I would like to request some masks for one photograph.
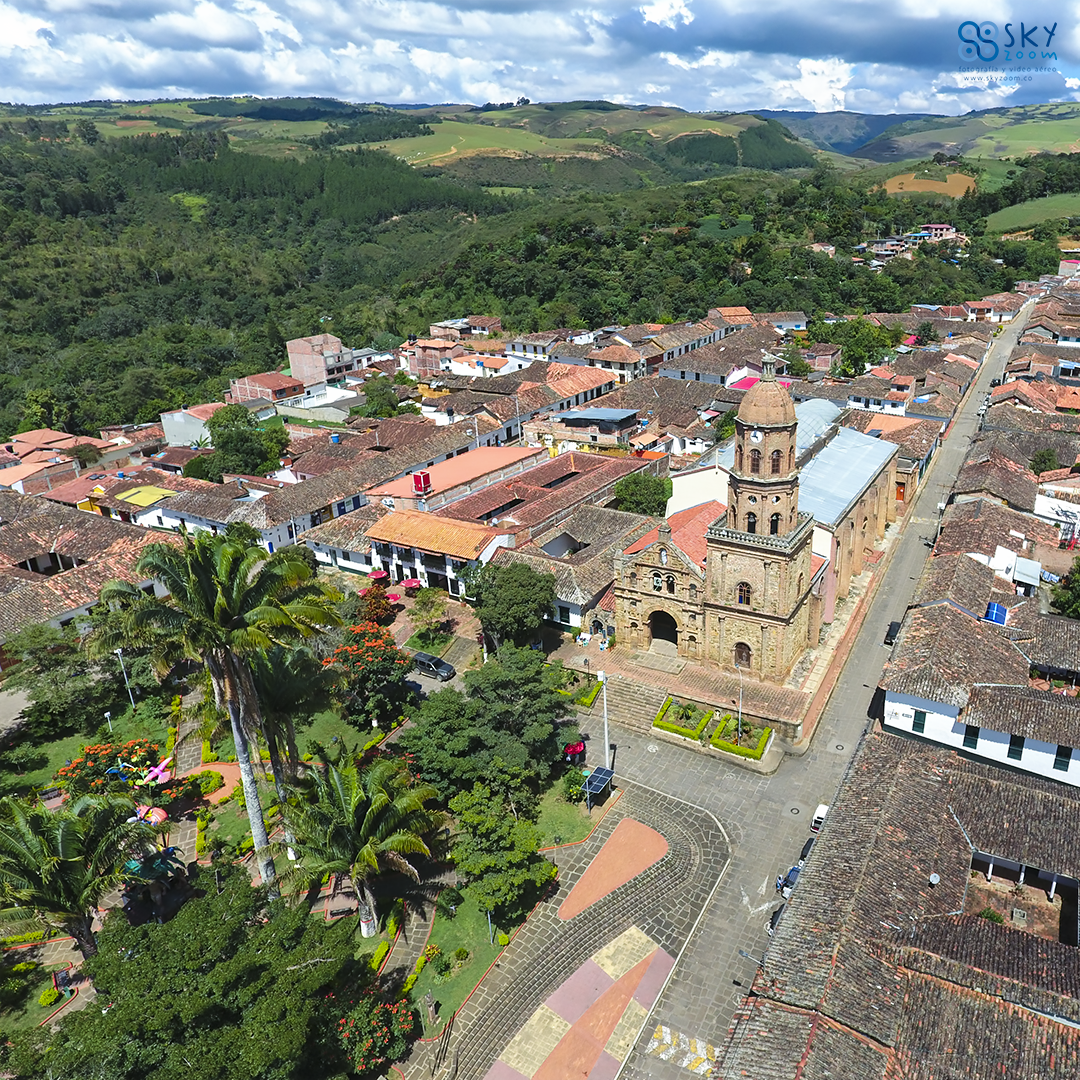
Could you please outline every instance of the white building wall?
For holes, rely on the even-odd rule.
[[[912,734],[979,758],[1074,786],[1080,786],[1080,755],[1075,747],[1067,770],[1054,769],[1058,745],[1027,738],[1019,759],[1009,759],[1010,734],[981,727],[975,748],[963,746],[967,726],[954,706],[886,692],[883,723],[886,728]],[[914,732],[915,709],[926,712],[925,729],[920,733]]]
[[[712,467],[690,470],[682,470],[669,476],[672,482],[672,494],[665,509],[665,516],[668,517],[682,510],[713,500],[720,502],[726,507],[730,505],[728,485],[728,472]]]

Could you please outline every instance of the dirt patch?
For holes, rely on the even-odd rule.
[[[996,876],[989,884],[982,873],[972,872],[964,908],[964,915],[979,915],[988,910],[995,912],[1003,918],[1004,924],[1049,940],[1060,941],[1062,907],[1068,901],[1060,887],[1053,901],[1049,901],[1046,889],[1028,884],[1018,885],[1016,879]],[[1023,912],[1025,917],[1018,920],[1013,918],[1014,909]]]
[[[974,178],[961,173],[951,173],[943,180],[916,178],[915,173],[906,173],[892,177],[884,183],[884,187],[889,194],[901,194],[915,192],[931,192],[956,198],[962,196],[968,189],[976,186]]]

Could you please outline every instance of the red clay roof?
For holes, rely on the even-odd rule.
[[[435,464],[425,470],[429,475],[431,485],[429,494],[437,494],[471,482],[507,467],[533,458],[535,463],[548,459],[547,451],[542,448],[518,447],[479,447],[469,452]],[[385,496],[404,498],[415,496],[412,474],[369,489],[368,494],[376,499]]]
[[[390,513],[367,529],[367,534],[370,539],[406,547],[414,547],[433,554],[445,554],[457,559],[472,560],[478,558],[493,538],[500,534],[498,529],[418,511],[404,510]]]
[[[672,535],[672,543],[699,566],[705,566],[707,550],[705,534],[709,526],[726,511],[726,506],[715,499],[680,511],[666,520]],[[625,550],[627,554],[634,554],[647,548],[659,539],[659,526],[646,534]]]

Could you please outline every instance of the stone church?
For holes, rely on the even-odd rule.
[[[748,391],[737,412],[734,468],[728,481],[729,506],[716,517],[702,512],[723,510],[717,502],[676,515],[622,553],[616,563],[615,610],[617,640],[632,647],[665,650],[772,681],[782,681],[807,648],[817,643],[821,624],[821,602],[814,581],[825,560],[812,555],[813,515],[798,511],[799,473],[796,464],[796,412],[790,394],[776,381],[774,367],[767,361],[761,380]]]

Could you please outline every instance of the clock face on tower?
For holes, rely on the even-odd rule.
[[[752,442],[756,443],[760,443],[763,437],[763,433],[759,430],[753,430],[750,434],[750,438]]]

